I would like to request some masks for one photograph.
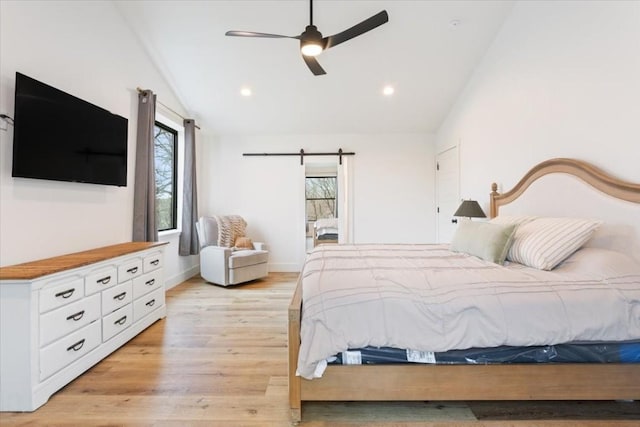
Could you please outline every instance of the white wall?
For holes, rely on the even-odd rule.
[[[570,157],[586,160],[626,180],[640,183],[640,2],[588,1],[529,1],[518,2],[494,42],[437,134],[437,144],[440,150],[460,140],[461,197],[476,198],[487,208],[491,182],[497,181],[504,191],[510,189],[525,172],[541,161],[556,157]]]
[[[254,240],[267,242],[271,247],[270,268],[274,271],[298,271],[304,259],[305,224],[304,199],[304,168],[297,157],[243,157],[242,153],[297,152],[302,148],[307,152],[336,152],[340,147],[345,151],[352,151],[357,154],[349,159],[353,168],[353,229],[354,243],[375,242],[435,242],[434,185],[434,150],[433,137],[428,135],[288,135],[266,136],[224,136],[217,142],[203,146],[201,177],[202,186],[208,192],[202,197],[208,201],[201,205],[201,214],[240,214],[248,221],[248,233]],[[326,162],[326,157],[306,157],[304,162]]]
[[[66,2],[42,1],[16,2],[3,0],[0,5],[0,112],[13,116],[15,75],[18,71],[129,119],[128,166],[127,187],[119,187],[12,178],[11,167],[13,130],[10,125],[6,131],[0,131],[0,265],[8,265],[127,241],[131,240],[137,106],[136,86],[153,89],[161,101],[182,112],[180,104],[110,1]],[[167,252],[167,278],[171,285],[197,267],[197,257],[177,258],[177,238],[172,235]]]
[[[510,190],[527,170],[542,161],[559,156],[586,160],[624,180],[640,183],[640,2],[554,1],[518,2],[437,135],[437,146],[442,149],[460,140],[461,195],[466,198],[477,198],[487,208],[491,182],[498,182],[500,191]],[[578,209],[584,202],[578,202],[579,189],[565,190],[559,183],[548,186],[544,199],[541,195],[525,212],[543,215],[592,216],[606,220],[594,240],[609,242],[606,246],[621,249],[640,259],[640,206],[623,202],[609,209],[605,199],[598,199],[590,208]]]

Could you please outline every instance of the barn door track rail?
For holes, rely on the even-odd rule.
[[[355,152],[344,152],[341,148],[336,152],[320,152],[316,153],[310,152],[305,152],[304,149],[300,149],[300,151],[296,153],[243,153],[243,156],[300,156],[300,165],[304,165],[304,156],[328,156],[335,155],[339,157],[339,164],[342,165],[342,157],[355,155]]]

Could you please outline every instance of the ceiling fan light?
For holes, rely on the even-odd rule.
[[[314,57],[320,54],[323,50],[323,48],[321,44],[317,42],[312,41],[308,41],[310,42],[303,43],[301,47],[301,53],[306,56],[310,56]]]
[[[301,53],[306,56],[314,57],[320,54],[324,49],[324,44],[322,35],[317,29],[315,25],[310,25],[305,28],[305,30],[300,36],[300,43]]]

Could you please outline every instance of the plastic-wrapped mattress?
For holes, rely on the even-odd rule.
[[[369,346],[413,349],[423,351],[446,352],[453,349],[488,348],[505,345],[516,347],[543,346],[556,343],[595,342],[626,342],[640,340],[640,293],[640,264],[620,253],[587,252],[585,256],[580,255],[585,248],[550,272],[514,263],[503,266],[469,255],[450,251],[448,245],[390,244],[360,244],[355,245],[319,245],[308,255],[300,277],[302,304],[300,324],[300,343],[296,372],[305,379],[320,378],[327,359],[337,353]],[[435,353],[436,361],[442,356]]]
[[[594,343],[573,343],[541,346],[521,347],[502,346],[491,348],[475,348],[463,350],[452,350],[444,352],[427,352],[398,349],[386,347],[369,347],[342,352],[331,358],[329,363],[338,364],[379,364],[402,363],[453,364],[493,364],[516,363],[640,363],[640,341],[632,342]]]
[[[318,235],[317,240],[338,240],[338,234],[334,233],[330,233],[326,234]]]

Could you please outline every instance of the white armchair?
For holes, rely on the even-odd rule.
[[[243,219],[237,216],[229,216],[225,217],[201,217],[197,222],[196,227],[200,244],[200,265],[201,275],[206,281],[223,286],[235,285],[268,276],[268,252],[266,244],[259,242],[252,242],[253,248],[236,248],[236,237],[244,237],[244,228],[246,224]],[[235,219],[236,222],[229,225],[229,218]]]

